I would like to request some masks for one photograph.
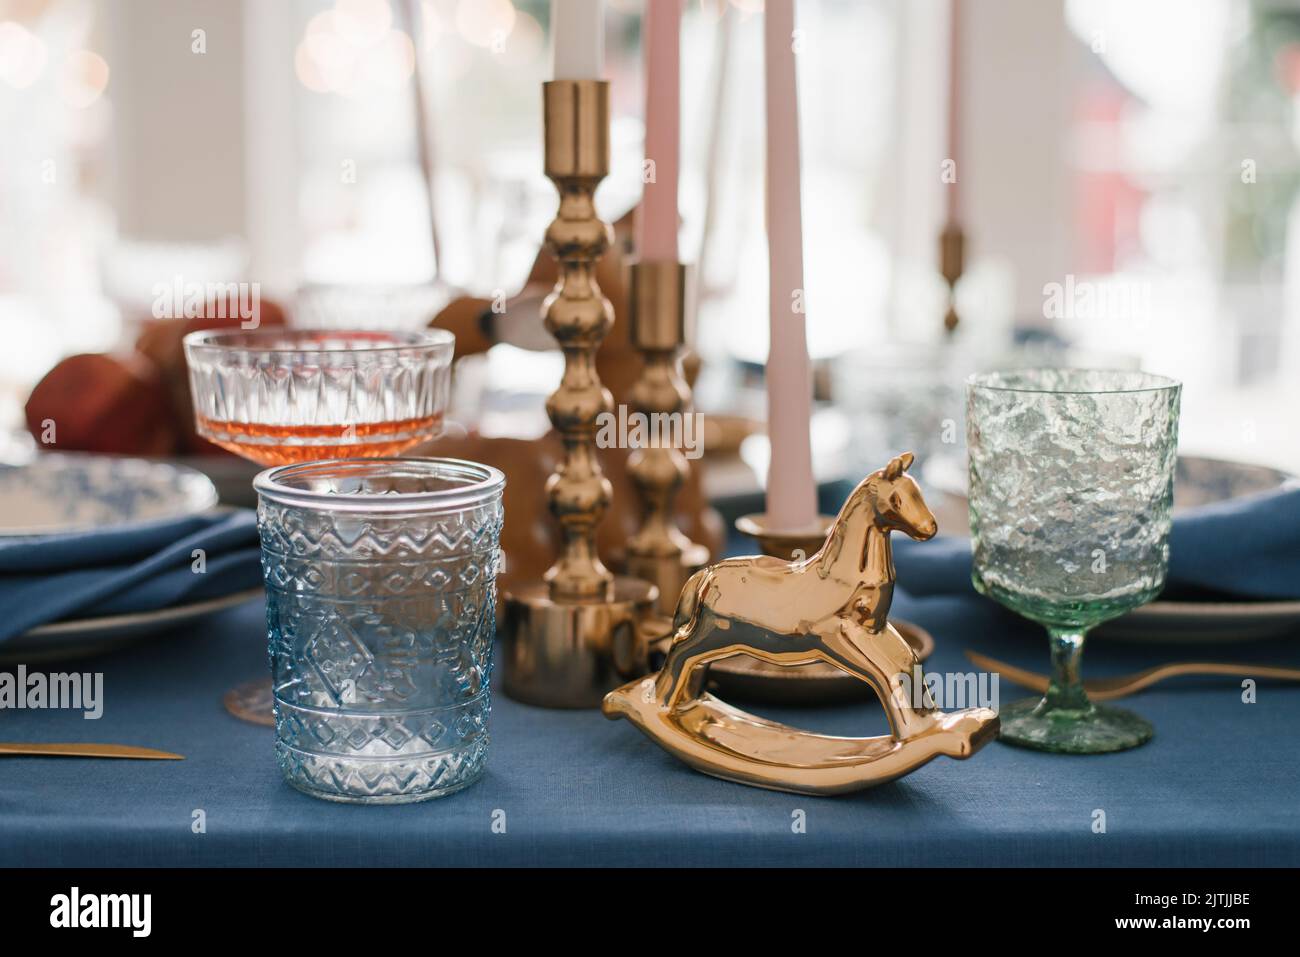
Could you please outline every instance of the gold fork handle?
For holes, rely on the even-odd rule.
[[[1190,675],[1210,675],[1266,678],[1300,682],[1300,669],[1237,663],[1180,662],[1155,667],[1128,675],[1085,681],[1084,686],[1090,698],[1100,701],[1123,697],[1170,677]],[[1009,681],[1037,692],[1046,692],[1049,682],[1048,677],[969,650],[966,657],[984,671],[997,672]]]
[[[1234,663],[1180,662],[1160,666],[1128,676],[1098,680],[1095,684],[1085,681],[1085,687],[1090,697],[1100,700],[1107,700],[1129,695],[1170,677],[1197,675],[1206,676],[1231,676],[1300,681],[1300,670],[1280,667]]]
[[[0,742],[0,756],[53,756],[169,760],[184,760],[184,755],[152,749],[125,745],[90,743],[46,743]]]
[[[1231,663],[1212,663],[1193,662],[1168,665],[1166,674],[1192,674],[1274,678],[1282,680],[1300,680],[1300,669],[1282,667]]]

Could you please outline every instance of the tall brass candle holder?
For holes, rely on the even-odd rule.
[[[544,322],[565,355],[565,368],[560,386],[547,402],[547,412],[564,445],[564,459],[545,486],[551,512],[562,526],[561,555],[541,581],[504,595],[503,691],[518,701],[552,707],[596,707],[607,691],[648,669],[647,652],[639,624],[659,596],[656,587],[640,579],[612,575],[596,554],[595,533],[613,494],[595,455],[599,415],[612,410],[612,396],[601,384],[595,365],[596,352],[614,322],[613,309],[596,282],[595,266],[612,241],[612,229],[597,217],[592,196],[609,169],[609,89],[606,80],[555,80],[543,84],[545,172],[560,192],[558,214],[547,230],[545,244],[560,266],[559,280],[543,305]]]
[[[944,320],[944,326],[948,333],[954,332],[959,323],[955,300],[955,289],[964,272],[965,235],[959,224],[949,220],[940,236],[940,271],[948,287],[948,302]]]
[[[684,263],[665,261],[641,261],[632,263],[629,270],[629,315],[631,343],[644,355],[644,368],[630,395],[635,411],[652,420],[671,422],[691,414],[691,390],[680,370],[680,349],[685,345],[689,273]],[[671,617],[683,585],[689,577],[709,563],[708,548],[692,541],[676,526],[673,507],[676,494],[690,474],[690,464],[683,452],[664,439],[665,429],[658,429],[650,445],[635,449],[628,458],[628,471],[643,503],[642,525],[626,544],[625,570],[630,574],[654,584],[659,590],[656,612]]]

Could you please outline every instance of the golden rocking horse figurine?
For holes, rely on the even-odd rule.
[[[804,560],[789,562],[767,556],[727,559],[702,570],[686,582],[677,606],[672,642],[660,672],[629,683],[605,696],[603,711],[608,718],[627,717],[651,739],[698,771],[740,783],[806,794],[837,794],[872,786],[900,777],[941,755],[965,759],[998,735],[998,717],[990,708],[974,708],[947,713],[937,710],[925,689],[910,687],[918,662],[911,647],[887,621],[895,576],[889,535],[896,530],[922,541],[935,536],[938,525],[914,480],[906,474],[914,456],[906,452],[866,478],[847,499],[821,549]],[[886,710],[892,734],[875,737],[849,738],[820,735],[766,720],[736,709],[702,690],[710,661],[744,653],[782,666],[824,661],[872,685]]]

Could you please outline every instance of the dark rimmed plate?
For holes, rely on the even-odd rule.
[[[265,589],[259,587],[230,594],[157,610],[56,622],[36,627],[0,645],[0,664],[54,660],[97,654],[151,636],[171,627],[192,622],[206,616],[262,597]]]

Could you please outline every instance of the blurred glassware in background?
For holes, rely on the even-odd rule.
[[[927,491],[937,493],[964,493],[967,482],[965,422],[965,380],[972,374],[991,370],[1045,367],[1135,370],[1140,366],[1137,356],[1078,348],[1056,335],[1034,330],[1001,341],[963,334],[934,343],[887,341],[839,356],[832,364],[833,399],[850,424],[851,436],[845,449],[850,473],[861,475],[871,471],[871,464],[910,449],[917,455],[916,479]]]
[[[415,331],[426,327],[430,321],[452,298],[451,290],[439,284],[327,283],[310,283],[302,285],[296,294],[290,320],[291,325],[302,329]]]
[[[884,342],[840,356],[832,365],[834,397],[851,424],[852,438],[848,446],[852,472],[867,475],[879,461],[886,461],[903,451],[913,451],[918,462],[913,475],[925,490],[945,487],[938,479],[947,471],[946,461],[965,457],[958,434],[962,429],[959,357],[950,344]]]

